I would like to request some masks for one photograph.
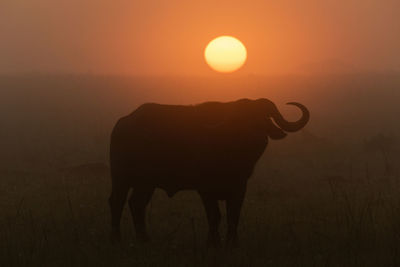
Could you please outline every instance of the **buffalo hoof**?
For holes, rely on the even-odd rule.
[[[119,232],[112,232],[110,236],[110,240],[112,244],[120,244],[121,242],[121,236]]]
[[[207,243],[207,247],[210,248],[221,248],[221,242],[220,238],[208,238]]]
[[[238,248],[239,244],[238,242],[238,238],[237,237],[233,237],[231,238],[227,238],[226,244],[226,248],[229,249],[233,249]]]
[[[142,244],[148,243],[150,240],[149,236],[146,234],[138,234],[137,237],[137,241]]]

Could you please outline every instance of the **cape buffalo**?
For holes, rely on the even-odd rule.
[[[218,245],[220,241],[218,230],[220,215],[218,200],[226,200],[228,230],[227,235],[227,242],[231,244],[237,240],[237,228],[242,204],[246,190],[246,185],[255,165],[267,146],[268,139],[283,139],[287,132],[296,132],[307,124],[310,115],[306,107],[301,104],[293,102],[287,104],[297,106],[302,112],[302,116],[297,122],[289,122],[284,119],[273,102],[266,99],[249,100],[243,99],[232,102],[223,103],[217,102],[208,102],[193,106],[165,105],[151,103],[143,104],[129,115],[120,119],[115,126],[111,135],[110,154],[110,163],[112,179],[112,191],[109,202],[111,208],[113,237],[120,239],[120,218],[129,189],[134,188],[129,200],[129,204],[138,239],[146,240],[145,210],[155,188],[162,188],[171,198],[178,190],[196,190],[201,197],[206,213],[209,227],[208,242],[213,245]]]

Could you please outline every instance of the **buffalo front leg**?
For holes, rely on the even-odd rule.
[[[146,212],[146,208],[151,198],[155,188],[135,188],[132,193],[129,200],[129,204],[136,232],[137,239],[143,242],[148,240],[148,235],[147,235],[145,218]]]
[[[239,221],[240,215],[245,193],[245,188],[244,190],[230,195],[228,199],[226,200],[227,220],[228,229],[227,230],[227,245],[230,246],[236,246],[237,244],[237,229]]]
[[[112,192],[110,197],[109,198],[109,204],[111,212],[111,217],[112,233],[111,237],[112,241],[117,242],[119,242],[121,238],[120,233],[120,222],[122,211],[123,210],[129,188],[128,187],[120,186],[113,184]]]
[[[206,194],[200,193],[201,198],[206,212],[208,223],[209,228],[208,239],[207,244],[213,246],[220,246],[220,242],[219,228],[221,217],[220,211],[218,205],[218,200],[215,198]]]

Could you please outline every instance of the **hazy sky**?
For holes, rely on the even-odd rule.
[[[213,73],[204,62],[203,51],[208,41],[220,35],[232,35],[241,39],[248,49],[248,61],[240,72],[244,74],[260,74],[304,72],[329,68],[342,70],[400,70],[400,0],[284,0],[228,1],[206,0],[198,1],[152,0],[137,1],[119,0],[0,0],[0,73],[21,72],[66,72],[144,74],[205,75]]]

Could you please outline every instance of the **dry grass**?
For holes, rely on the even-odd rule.
[[[2,266],[77,266],[98,265],[102,266],[119,265],[154,266],[395,266],[399,263],[400,235],[400,181],[397,175],[385,176],[378,156],[356,153],[356,146],[346,149],[350,159],[341,157],[342,149],[335,150],[319,147],[313,151],[305,151],[300,148],[285,151],[283,146],[273,146],[259,162],[254,176],[250,181],[240,226],[240,247],[231,251],[207,249],[205,245],[207,225],[199,197],[193,192],[181,192],[170,200],[163,191],[156,191],[148,210],[148,221],[152,241],[144,246],[136,243],[129,211],[125,210],[122,222],[124,238],[122,246],[114,246],[109,241],[109,214],[107,201],[110,185],[108,174],[104,168],[98,171],[80,167],[66,170],[41,173],[9,171],[2,174],[0,255]],[[372,163],[367,169],[366,162]],[[220,230],[226,229],[224,223]]]

